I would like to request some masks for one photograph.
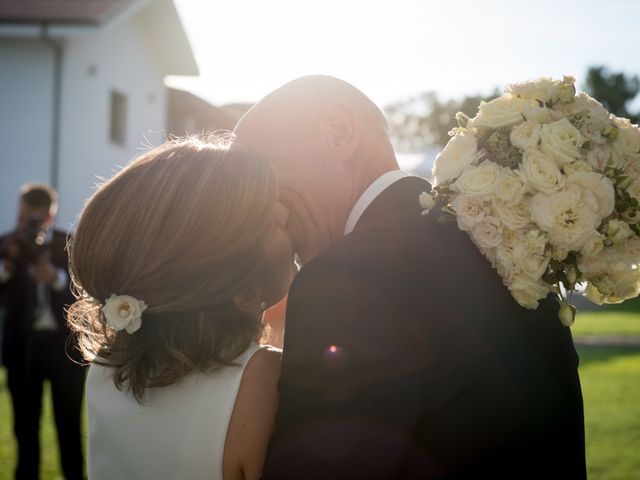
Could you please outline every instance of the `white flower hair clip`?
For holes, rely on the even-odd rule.
[[[125,329],[130,334],[135,333],[141,326],[141,318],[142,314],[147,308],[146,303],[131,296],[125,295],[120,295],[112,294],[105,302],[101,310],[105,317],[107,325],[117,331]]]

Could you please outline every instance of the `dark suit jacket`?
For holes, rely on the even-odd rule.
[[[454,221],[438,223],[439,211],[422,217],[418,194],[431,188],[424,179],[410,177],[394,183],[368,207],[353,232],[301,269],[289,293],[278,415],[264,470],[264,479],[323,479],[536,478],[585,478],[583,407],[577,367],[578,359],[569,329],[560,324],[555,299],[544,300],[537,312],[524,309],[514,301],[496,273]]]
[[[34,282],[28,273],[28,265],[20,264],[6,285],[0,283],[0,298],[5,309],[5,315],[2,339],[2,356],[3,364],[9,368],[13,366],[24,366],[32,353],[33,327],[37,305],[36,287]],[[48,296],[52,312],[58,325],[55,336],[63,349],[71,334],[66,322],[64,309],[75,300],[69,287],[59,292],[47,286]],[[51,243],[47,248],[50,252],[50,260],[55,267],[63,269],[68,273],[68,256],[66,250],[67,233],[59,230],[54,230]],[[75,359],[79,360],[78,352],[69,346],[68,351]],[[4,236],[0,240],[0,245],[4,244]]]

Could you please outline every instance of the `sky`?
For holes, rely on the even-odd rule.
[[[640,74],[640,38],[637,25],[640,18],[640,0],[444,0],[324,0],[311,2],[302,0],[233,0],[226,2],[211,0],[174,0],[201,70],[199,78],[169,77],[168,85],[191,91],[216,105],[239,102],[255,102],[275,88],[299,76],[321,73],[335,76],[354,84],[381,107],[429,90],[437,91],[444,99],[470,94],[487,94],[512,82],[546,76],[559,77],[570,75],[576,77],[578,88],[583,86],[587,67],[600,64],[629,74]]]

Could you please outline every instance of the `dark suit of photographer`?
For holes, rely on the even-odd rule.
[[[18,446],[18,460],[15,479],[37,479],[40,461],[39,428],[42,405],[43,380],[50,380],[54,414],[60,450],[62,469],[67,480],[83,478],[83,459],[81,447],[80,418],[84,384],[84,368],[75,363],[68,356],[79,358],[64,316],[64,309],[74,301],[70,288],[66,247],[67,233],[52,228],[56,210],[55,191],[46,185],[32,184],[22,188],[16,230],[0,239],[2,258],[0,265],[0,298],[5,308],[5,317],[2,340],[2,359],[7,371],[7,381],[12,400],[14,419],[14,431]]]

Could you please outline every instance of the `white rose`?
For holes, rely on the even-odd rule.
[[[524,112],[523,111],[523,116],[526,121],[541,124],[551,123],[551,122],[564,118],[553,110],[545,106],[533,105]]]
[[[541,77],[533,81],[520,82],[512,84],[507,87],[506,91],[521,98],[547,103],[565,102],[569,102],[575,94],[575,89],[574,85],[575,81],[574,77],[565,76],[562,81],[554,80],[548,77]]]
[[[597,212],[592,210],[592,206],[585,202],[579,190],[572,189],[549,195],[537,194],[532,200],[530,209],[533,221],[544,231],[548,233],[550,242],[570,250],[579,250],[601,222]]]
[[[581,248],[580,252],[582,256],[586,258],[591,257],[597,256],[603,251],[604,247],[604,242],[605,236],[600,233],[596,231],[590,236]]]
[[[540,300],[544,299],[546,297],[550,290],[549,286],[541,280],[530,277],[524,273],[520,273],[513,276],[513,277],[508,285],[508,288],[516,301],[525,308],[530,309],[536,309]]]
[[[509,247],[513,247],[518,244],[524,241],[524,235],[523,231],[519,229],[517,230],[509,228],[503,228],[502,237],[502,243],[501,245]]]
[[[577,160],[567,164],[563,166],[563,171],[565,175],[570,175],[577,172],[593,172],[593,168],[584,160]]]
[[[519,268],[514,259],[514,250],[512,247],[500,244],[495,250],[495,258],[492,264],[502,279],[504,284],[507,285],[519,270]]]
[[[597,101],[582,91],[570,102],[566,104],[560,104],[555,108],[566,117],[572,117],[572,121],[581,134],[590,140],[599,143],[603,141],[602,132],[606,125],[609,124],[609,112]]]
[[[625,155],[640,156],[640,129],[630,125],[626,128],[620,128],[618,132],[618,137],[613,146],[617,147],[622,154]]]
[[[465,170],[459,178],[455,181],[454,186],[459,192],[469,195],[483,197],[491,195],[495,191],[500,173],[500,166],[490,161],[486,160],[476,167],[470,167]]]
[[[532,222],[531,217],[529,204],[531,200],[527,197],[524,197],[521,201],[514,205],[508,205],[497,199],[493,200],[492,204],[495,214],[498,218],[508,229],[515,230],[519,230],[525,228]]]
[[[433,174],[436,185],[447,184],[459,177],[463,170],[474,162],[477,151],[477,139],[473,134],[461,132],[452,137],[443,150],[437,155],[434,163]]]
[[[580,158],[580,147],[585,140],[579,131],[578,131],[566,118],[549,124],[542,125],[540,149],[543,153],[557,162],[561,166]]]
[[[537,150],[527,150],[524,154],[520,169],[530,186],[537,190],[548,194],[558,192],[564,185],[564,178],[561,171],[556,162],[551,159]]]
[[[488,209],[485,206],[483,200],[479,197],[463,195],[457,195],[452,202],[452,207],[456,214],[456,218],[459,228],[464,231],[470,231],[477,223],[483,219],[486,214]]]
[[[547,240],[547,236],[542,232],[538,230],[530,230],[525,236],[523,242],[514,247],[514,257],[516,262],[520,267],[521,271],[531,278],[537,279],[542,277],[551,259],[551,256],[545,254]]]
[[[626,222],[617,219],[613,219],[608,222],[606,230],[606,234],[607,238],[611,243],[615,245],[620,244],[624,244],[628,238],[630,238],[633,234],[630,227]]]
[[[636,178],[626,189],[627,193],[634,198],[640,202],[640,178]]]
[[[517,124],[523,121],[523,113],[530,109],[536,102],[519,98],[512,95],[504,95],[486,103],[481,103],[478,114],[469,122],[468,127],[476,128],[480,127],[497,128],[509,126]]]
[[[593,172],[577,172],[568,176],[566,180],[567,187],[575,186],[584,191],[589,192],[595,196],[598,206],[598,215],[602,218],[609,216],[613,211],[615,207],[615,192],[613,184],[611,180],[601,174]]]
[[[148,306],[144,302],[127,295],[117,295],[113,294],[105,301],[105,305],[101,309],[106,319],[106,325],[118,331],[124,329],[130,334],[135,332],[141,327],[141,316]]]
[[[497,183],[495,191],[495,198],[508,205],[514,205],[520,202],[526,192],[527,188],[520,175],[519,172],[511,170],[510,168],[502,167]]]
[[[588,283],[586,288],[584,292],[584,296],[590,301],[595,304],[601,305],[605,302],[606,298],[592,283]]]
[[[578,268],[585,278],[589,279],[601,276],[608,270],[610,266],[609,263],[613,260],[617,253],[616,249],[609,247],[601,248],[599,253],[595,255],[585,256],[583,255],[578,258]]]
[[[569,251],[567,248],[556,245],[552,245],[551,252],[551,256],[553,260],[562,261],[563,261],[568,257]]]
[[[540,123],[533,121],[526,121],[512,128],[510,135],[510,140],[513,145],[523,151],[536,148],[540,140],[541,127]]]
[[[634,236],[627,240],[625,247],[625,260],[631,265],[640,265],[640,237]]]
[[[586,111],[590,118],[604,124],[609,122],[610,114],[598,101],[584,92],[580,92],[575,96],[571,102],[557,106],[556,109],[566,116],[574,115],[581,112]]]
[[[502,240],[502,226],[497,218],[490,216],[486,216],[474,226],[471,232],[471,235],[476,244],[480,247],[485,249],[489,249],[499,246]]]
[[[543,102],[545,103],[550,101],[555,91],[555,87],[553,79],[546,77],[541,77],[535,80],[514,83],[507,86],[506,91],[521,98]]]
[[[610,164],[617,168],[624,166],[624,159],[620,152],[607,145],[603,146],[599,146],[592,149],[587,152],[587,163],[595,170],[599,172],[604,172],[605,168]]]
[[[428,214],[430,210],[434,207],[435,203],[435,201],[432,195],[426,192],[422,192],[419,196],[419,202],[421,206],[424,210],[423,209],[422,215],[424,215]]]
[[[637,297],[640,291],[640,270],[627,270],[608,274],[601,278],[595,279],[591,282],[604,297],[603,303],[620,303],[626,300]]]

